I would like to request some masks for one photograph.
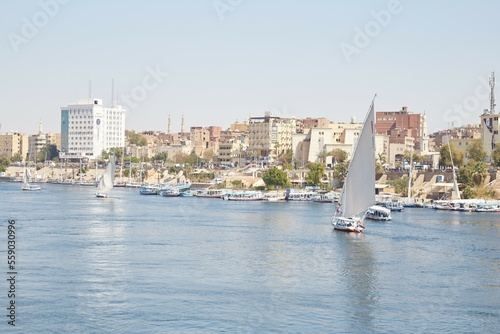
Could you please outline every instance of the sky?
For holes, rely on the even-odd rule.
[[[106,106],[112,103],[112,81],[117,102],[127,109],[126,128],[138,131],[151,130],[166,131],[170,113],[173,131],[180,131],[182,114],[185,119],[185,127],[218,125],[225,129],[236,121],[243,122],[250,116],[262,116],[267,110],[280,117],[324,117],[336,122],[362,121],[375,94],[375,111],[395,111],[406,105],[412,113],[426,113],[429,132],[466,124],[479,123],[479,116],[489,107],[488,82],[491,72],[500,67],[499,20],[500,2],[493,0],[460,1],[400,0],[359,0],[354,2],[337,0],[177,0],[152,1],[44,0],[33,1],[0,0],[0,62],[1,132],[19,131],[31,134],[38,132],[38,124],[42,120],[44,132],[60,132],[60,108],[92,96],[103,99]]]

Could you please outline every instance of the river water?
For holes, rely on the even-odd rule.
[[[367,222],[366,234],[350,234],[333,230],[329,222],[335,205],[318,203],[231,202],[199,198],[166,198],[159,196],[140,196],[137,189],[114,188],[107,200],[94,197],[95,188],[45,184],[41,192],[21,192],[19,183],[0,183],[0,259],[0,307],[3,311],[0,332],[15,329],[8,324],[9,290],[7,259],[7,220],[15,219],[16,235],[15,330],[20,332],[97,333],[455,333],[498,333],[500,326],[500,214],[448,212],[414,208],[393,214],[392,223]]]

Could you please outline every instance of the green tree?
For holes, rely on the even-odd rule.
[[[167,162],[168,158],[168,154],[165,152],[159,152],[150,159],[153,161],[160,161]]]
[[[136,133],[132,131],[131,131],[127,133],[129,136],[129,142],[130,144],[134,144],[138,146],[147,146],[148,142],[147,142],[146,138],[142,137],[141,135]]]
[[[496,145],[495,149],[493,151],[491,156],[492,164],[497,167],[500,167],[500,145]]]
[[[293,159],[293,151],[290,149],[288,149],[285,153],[280,156],[279,161],[280,163],[284,165],[285,164],[291,164]]]
[[[404,160],[408,161],[409,163],[410,159],[414,162],[412,163],[421,163],[423,160],[423,158],[419,152],[415,152],[405,151],[403,156]]]
[[[483,184],[487,174],[487,170],[484,161],[472,161],[472,163],[469,163],[466,168],[470,168],[471,172],[471,176],[473,181],[475,185],[479,185]]]
[[[204,160],[207,162],[212,162],[214,158],[216,155],[214,151],[215,150],[210,149],[209,150],[205,150],[202,155]]]
[[[320,162],[325,163],[326,161],[327,156],[328,158],[329,152],[323,149],[324,150],[322,150],[317,154],[317,158],[318,158]]]
[[[455,149],[453,145],[444,144],[440,150],[440,154],[439,165],[448,167],[449,166],[451,167],[452,165],[450,157],[450,149],[451,151],[451,155],[453,159],[453,164],[456,166],[461,166],[463,162],[463,154],[459,151]]]
[[[10,159],[14,162],[22,162],[23,160],[23,159],[22,155],[18,152],[19,153],[14,154],[12,158]]]
[[[470,160],[480,161],[483,162],[485,161],[487,155],[485,150],[483,144],[482,140],[479,139],[477,140],[472,141],[468,147],[467,152]]]
[[[482,161],[470,160],[467,165],[459,170],[457,181],[467,186],[473,188],[473,187],[482,185],[487,175],[486,164]]]
[[[462,192],[462,197],[465,199],[475,198],[476,196],[475,192],[473,188],[469,186],[466,186]]]
[[[0,172],[5,172],[7,168],[10,164],[10,160],[8,158],[4,157],[0,157]]]
[[[272,167],[265,172],[262,177],[263,181],[265,182],[266,186],[290,186],[290,181],[285,171],[281,170],[276,167]]]
[[[409,176],[405,175],[404,176],[398,179],[390,180],[389,179],[388,184],[392,185],[395,189],[395,192],[399,194],[404,197],[406,197],[408,193],[408,177]]]
[[[349,163],[348,161],[344,161],[339,163],[338,163],[334,166],[333,171],[333,178],[339,181],[341,186],[343,186],[347,172]]]
[[[310,170],[306,173],[306,181],[307,185],[312,185],[317,186],[321,184],[321,180],[323,176],[324,172],[324,165],[321,161],[316,163],[308,163],[306,167]]]
[[[59,150],[58,150],[56,145],[52,144],[51,145],[47,144],[41,148],[37,155],[37,161],[53,160],[53,159],[58,157],[59,155]]]
[[[193,170],[191,166],[191,164],[187,163],[185,163],[183,170],[183,172],[186,178],[191,178],[191,177]]]
[[[337,148],[329,152],[328,155],[333,157],[334,165],[337,163],[346,161],[348,156],[347,152],[344,151],[344,150]]]

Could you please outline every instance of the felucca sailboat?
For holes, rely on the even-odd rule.
[[[332,224],[336,230],[351,232],[363,232],[365,228],[363,221],[365,212],[369,207],[375,204],[375,123],[374,100],[373,100],[370,107],[361,132],[357,141],[351,161],[350,161],[341,196],[337,209],[332,219]]]
[[[108,195],[109,191],[113,188],[114,184],[115,168],[115,160],[114,156],[111,156],[107,166],[104,174],[99,181],[99,183],[97,189],[96,196],[99,197],[103,198],[108,197]]]

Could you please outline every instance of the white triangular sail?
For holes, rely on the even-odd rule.
[[[448,147],[450,156],[450,160],[452,165],[453,187],[451,195],[451,199],[453,200],[458,199],[460,200],[461,199],[460,192],[458,186],[455,170],[450,143],[451,139],[451,138],[448,134]]]
[[[342,193],[341,202],[342,216],[347,217],[351,217],[364,211],[375,203],[375,120],[374,103],[372,102],[370,109],[366,118],[361,132],[355,147],[353,155],[348,168],[348,172],[345,181]]]
[[[97,192],[99,194],[106,194],[112,189],[114,184],[115,166],[115,161],[114,156],[111,156],[107,166],[104,174],[101,178],[98,185]]]

